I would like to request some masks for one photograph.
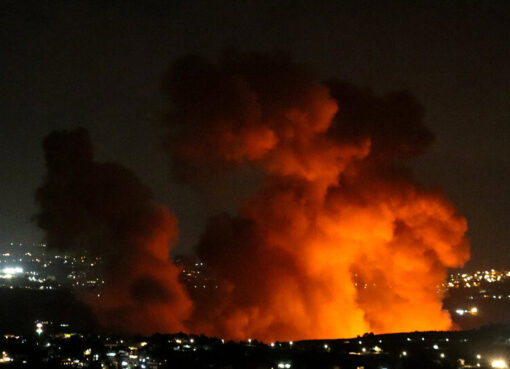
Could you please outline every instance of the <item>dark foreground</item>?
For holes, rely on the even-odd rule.
[[[44,322],[38,326],[43,330],[40,334],[16,335],[6,333],[0,336],[0,368],[142,368],[243,368],[276,368],[328,368],[332,369],[363,368],[477,368],[505,367],[510,355],[510,325],[489,326],[477,330],[454,332],[419,332],[376,336],[371,335],[350,339],[263,343],[255,341],[239,342],[227,342],[220,339],[181,334],[169,335],[155,335],[151,337],[117,337],[98,335],[85,335],[74,332],[67,326],[55,326]]]

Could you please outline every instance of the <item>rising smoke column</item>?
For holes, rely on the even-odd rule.
[[[94,161],[89,134],[84,128],[71,131],[52,132],[44,141],[47,171],[46,182],[36,191],[36,199],[41,209],[36,218],[38,225],[45,231],[48,245],[62,251],[81,254],[86,250],[92,255],[101,257],[105,283],[100,297],[90,297],[86,298],[104,326],[117,331],[149,333],[160,332],[173,332],[183,329],[182,322],[187,318],[191,308],[191,302],[178,281],[178,270],[169,258],[169,242],[175,243],[177,236],[176,220],[167,208],[156,203],[150,191],[127,169],[115,163],[102,163]]]
[[[254,338],[274,340],[347,337],[372,331],[377,333],[451,328],[450,316],[441,307],[442,296],[436,289],[445,278],[447,267],[459,267],[469,259],[469,246],[464,237],[467,227],[466,222],[440,191],[426,190],[414,182],[406,164],[408,160],[423,153],[434,137],[422,123],[423,109],[409,94],[402,92],[380,96],[343,82],[321,83],[302,65],[291,62],[284,54],[225,54],[217,64],[198,57],[186,57],[176,62],[165,85],[174,106],[166,119],[169,129],[167,141],[176,173],[183,179],[192,181],[236,167],[256,166],[264,175],[260,189],[240,208],[237,216],[223,215],[212,218],[196,249],[223,286],[207,301],[197,303],[191,323],[192,330],[239,339]]]

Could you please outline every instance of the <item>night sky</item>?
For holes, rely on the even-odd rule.
[[[418,180],[426,186],[441,186],[468,221],[473,253],[469,267],[510,268],[510,229],[507,216],[510,210],[510,139],[510,2],[497,0],[474,1],[265,1],[14,1],[4,0],[0,6],[0,174],[0,242],[41,239],[42,233],[30,219],[37,212],[33,192],[42,182],[45,170],[41,142],[50,131],[84,126],[90,130],[98,159],[118,162],[135,171],[154,192],[157,199],[170,207],[179,220],[181,236],[178,252],[191,252],[205,225],[207,217],[221,209],[232,210],[254,187],[252,175],[224,178],[211,184],[207,196],[198,188],[176,184],[161,143],[161,118],[167,108],[161,84],[171,62],[182,55],[193,53],[215,59],[223,50],[257,51],[280,50],[289,52],[296,61],[308,63],[323,79],[334,77],[372,88],[378,93],[408,89],[425,106],[427,126],[437,135],[433,146],[414,166]],[[236,191],[225,193],[221,180],[234,185]]]

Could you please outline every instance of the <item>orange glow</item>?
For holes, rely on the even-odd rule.
[[[132,250],[133,254],[129,255],[130,263],[125,264],[122,271],[113,275],[109,275],[100,297],[88,298],[103,326],[119,332],[133,332],[147,334],[151,334],[155,332],[173,332],[186,330],[182,322],[189,316],[192,304],[187,294],[178,281],[179,270],[169,259],[169,240],[175,243],[177,236],[177,222],[168,209],[156,204],[152,204],[159,212],[158,224],[153,224],[152,233],[148,233],[145,238],[131,241],[138,244],[138,249]]]
[[[175,98],[175,113],[184,126],[181,135],[175,139],[174,159],[178,168],[190,166],[203,175],[196,163],[257,166],[264,176],[261,187],[241,208],[237,216],[221,216],[212,219],[198,247],[198,253],[224,287],[206,304],[196,303],[189,325],[193,331],[235,339],[259,338],[268,341],[348,337],[371,331],[377,333],[422,330],[444,330],[452,327],[449,313],[443,311],[438,287],[445,280],[447,267],[459,267],[469,259],[469,246],[464,236],[467,229],[466,221],[441,193],[422,189],[398,160],[408,159],[421,154],[433,138],[422,122],[422,107],[407,93],[396,93],[381,97],[343,82],[334,82],[331,89],[318,81],[300,65],[269,55],[234,55],[226,56],[217,66],[204,60],[178,64],[175,72],[178,83],[169,89]],[[182,152],[181,146],[193,152],[193,158]]]
[[[191,312],[191,302],[183,286],[178,283],[178,269],[169,259],[169,245],[177,241],[177,221],[167,208],[155,202],[149,189],[143,185],[133,173],[118,164],[97,162],[93,159],[92,146],[88,132],[83,129],[53,132],[44,141],[48,173],[45,183],[37,190],[36,198],[42,208],[37,217],[38,224],[45,230],[49,246],[83,256],[84,248],[89,254],[101,259],[99,266],[104,283],[96,290],[81,297],[89,303],[104,327],[117,332],[145,333],[149,334],[157,331],[172,332],[184,329],[183,322]]]

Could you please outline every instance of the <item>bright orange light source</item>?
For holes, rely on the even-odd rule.
[[[501,359],[496,359],[491,361],[491,367],[494,368],[508,368],[506,361]]]

